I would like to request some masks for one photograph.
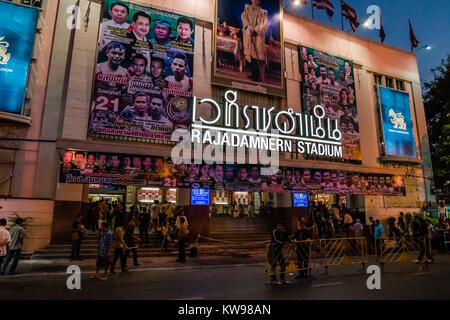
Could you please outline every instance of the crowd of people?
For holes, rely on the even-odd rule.
[[[139,266],[138,259],[138,251],[139,245],[147,246],[150,244],[149,237],[149,232],[157,233],[155,245],[162,250],[167,251],[169,242],[177,242],[179,253],[177,262],[186,263],[185,246],[189,230],[188,221],[183,208],[179,208],[165,200],[162,204],[157,200],[147,207],[143,206],[139,208],[132,205],[128,213],[121,201],[109,203],[105,200],[90,203],[86,219],[80,214],[72,224],[72,260],[81,260],[80,251],[82,240],[86,235],[88,229],[98,234],[97,272],[94,277],[105,281],[108,277],[108,273],[115,274],[115,267],[119,259],[122,273],[129,270],[127,259],[132,255],[133,261],[133,266]],[[104,273],[100,274],[101,269]]]

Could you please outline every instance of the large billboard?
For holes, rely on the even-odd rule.
[[[0,1],[0,11],[4,20],[0,25],[0,111],[17,114],[21,114],[24,105],[29,68],[33,51],[37,20],[39,14],[39,10],[35,8],[26,7]]]
[[[172,132],[179,128],[189,128],[191,115],[190,107],[192,98],[194,53],[195,19],[135,4],[112,0],[106,0],[100,33],[98,57],[95,74],[93,98],[90,116],[89,133],[92,135],[129,137],[143,141],[164,142],[170,141]]]
[[[337,119],[342,133],[343,157],[344,161],[355,163],[361,163],[362,159],[360,144],[359,123],[355,90],[353,67],[353,62],[310,48],[303,46],[299,46],[300,68],[302,79],[301,87],[302,105],[302,111],[305,113],[311,113],[314,107],[319,104],[325,109],[325,116],[331,119]]]
[[[185,164],[174,164],[172,160],[153,156],[106,153],[99,153],[67,150],[64,154],[60,170],[60,183],[67,183],[121,185],[156,186],[209,189],[258,192],[291,193],[364,194],[394,196],[405,195],[405,187],[401,176],[352,172],[321,169],[297,168],[282,167],[268,175],[262,175],[262,167],[258,165],[220,164],[195,163]]]
[[[385,154],[391,156],[395,156],[411,158],[416,158],[416,151],[414,134],[413,129],[413,125],[410,106],[409,94],[405,92],[394,90],[393,89],[379,86],[379,93],[380,103],[384,142]]]
[[[283,96],[283,51],[280,12],[280,0],[253,1],[247,0],[218,0],[217,3],[214,30],[214,61],[212,79],[212,83],[238,89],[259,93]]]

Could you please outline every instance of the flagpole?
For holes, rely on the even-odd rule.
[[[313,22],[315,20],[314,17],[314,9],[312,1],[311,2],[312,16]]]
[[[342,9],[342,1],[340,1],[341,15],[341,26],[343,32],[344,30],[343,20]]]

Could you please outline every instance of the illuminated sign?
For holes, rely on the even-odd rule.
[[[191,189],[191,205],[210,205],[210,190],[208,189]]]
[[[225,105],[221,107],[217,102],[210,98],[198,99],[194,96],[193,107],[193,119],[191,140],[193,143],[235,147],[240,148],[284,152],[294,152],[302,154],[317,155],[329,157],[342,158],[342,134],[339,128],[338,120],[325,117],[325,111],[322,106],[316,105],[310,114],[295,113],[292,109],[276,111],[275,107],[263,108],[256,106],[239,106],[237,102],[237,91],[227,91],[224,96],[225,100]],[[201,116],[197,117],[197,110],[200,104],[202,109],[209,108],[215,114],[211,120],[205,119]]]
[[[413,130],[413,125],[410,107],[409,94],[405,92],[395,90],[383,87],[379,87],[379,91],[384,142],[386,155],[412,158],[416,158],[416,152],[414,135]]]
[[[10,3],[0,2],[0,11],[3,17],[8,17],[6,21],[0,25],[0,111],[19,114],[21,113],[25,99],[27,78],[29,70],[29,65],[32,57],[37,19],[39,13],[38,9],[16,5]]]
[[[308,207],[308,197],[307,193],[293,193],[293,206],[296,207]]]

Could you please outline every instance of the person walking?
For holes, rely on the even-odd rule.
[[[128,271],[126,264],[125,250],[129,249],[128,248],[124,240],[124,235],[123,226],[120,222],[119,224],[115,230],[113,240],[114,256],[113,261],[111,267],[111,274],[115,274],[115,270],[114,272],[116,262],[120,257],[120,260],[122,272],[124,272]]]
[[[140,238],[142,243],[148,244],[149,242],[149,229],[151,217],[146,208],[144,207],[141,212],[139,224]]]
[[[185,245],[188,233],[188,229],[185,223],[186,222],[184,218],[185,217],[180,217],[180,226],[178,229],[178,235],[177,233],[178,238],[178,242],[179,252],[177,262],[184,263],[186,262],[185,253]]]
[[[341,217],[340,211],[338,206],[337,204],[333,204],[332,210],[333,216],[333,224],[335,233],[336,235],[339,231],[339,228]]]
[[[168,227],[167,214],[164,212],[160,211],[158,215],[157,224],[157,232],[158,232],[156,241],[158,242],[156,243],[161,243],[161,250],[163,247],[165,251],[168,251]]]
[[[404,235],[408,235],[408,231],[406,225],[404,217],[404,213],[402,212],[400,212],[400,215],[397,220],[397,223],[400,230],[403,234]]]
[[[282,252],[284,246],[289,240],[289,236],[287,232],[284,228],[282,223],[277,223],[276,228],[272,231],[271,250],[269,251],[269,255],[271,266],[271,284],[278,284],[289,283],[291,282],[285,279],[285,274],[286,264],[285,259]],[[280,266],[280,281],[277,281],[276,270],[277,262]]]
[[[155,200],[153,204],[150,206],[151,218],[151,224],[152,224],[151,228],[154,228],[155,232],[157,231],[158,221],[158,216],[161,210],[161,207],[159,203],[159,200]]]
[[[135,266],[139,266],[138,260],[138,256],[136,242],[136,236],[134,235],[135,227],[135,223],[134,219],[129,219],[127,229],[126,227],[125,234],[125,241],[126,245],[128,248],[126,252],[126,258],[128,259],[130,252],[131,251],[133,255],[133,265]]]
[[[380,221],[379,219],[375,220],[374,235],[375,242],[376,254],[377,256],[381,256],[383,248],[383,244],[384,230],[383,226]]]
[[[429,236],[429,232],[427,223],[422,217],[418,217],[417,219],[418,227],[417,226],[418,230],[417,229],[418,236],[415,240],[418,245],[420,249],[419,255],[417,259],[414,261],[417,263],[422,261],[425,255],[426,257],[426,262],[431,263],[435,262],[434,261],[431,255],[430,241]]]
[[[1,267],[4,258],[6,257],[7,253],[7,246],[10,244],[11,240],[11,236],[9,232],[6,228],[7,220],[3,218],[1,219],[0,220],[0,265]]]
[[[16,275],[15,271],[18,264],[23,246],[24,235],[24,231],[23,226],[24,220],[19,217],[16,221],[15,225],[11,228],[9,232],[11,237],[11,240],[9,245],[9,249],[1,265],[0,270],[0,275],[6,275],[7,271],[8,264],[12,261],[12,263],[8,275]]]
[[[360,219],[356,219],[356,221],[354,225],[353,226],[353,232],[355,237],[362,237],[363,235],[363,226],[360,221]]]
[[[167,214],[168,222],[169,226],[174,227],[175,220],[173,211],[174,211],[173,205],[166,200],[163,205],[162,207],[162,211]]]
[[[189,228],[188,220],[185,214],[185,212],[183,208],[182,207],[176,219],[175,224],[175,228],[178,229],[180,228],[181,224],[181,218],[184,218],[186,227]]]
[[[308,276],[309,264],[309,247],[305,240],[312,238],[311,234],[305,224],[305,220],[299,220],[298,225],[298,230],[294,234],[294,238],[296,241],[296,252],[298,264],[299,274],[297,278],[300,278]]]
[[[347,239],[350,235],[350,227],[353,223],[353,219],[349,212],[347,211],[344,216],[344,222],[346,234]]]
[[[78,215],[74,222],[72,224],[72,250],[70,260],[81,260],[80,254],[81,244],[83,236],[85,229],[81,222],[83,216],[79,215]]]
[[[94,277],[100,280],[108,280],[108,270],[111,263],[112,253],[112,249],[113,237],[112,232],[108,228],[107,222],[103,222],[99,231],[98,242],[98,250],[96,268],[96,273]],[[104,274],[102,277],[100,274],[101,269],[104,269]]]

